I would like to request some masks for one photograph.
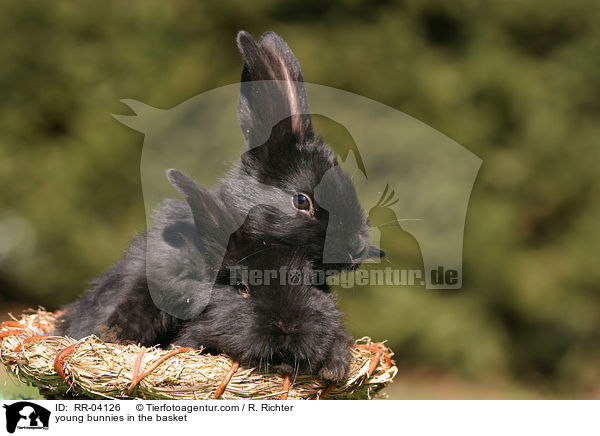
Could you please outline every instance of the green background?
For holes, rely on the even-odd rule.
[[[87,283],[118,259],[132,236],[145,227],[139,168],[143,137],[112,119],[111,113],[130,113],[118,100],[129,97],[165,109],[212,88],[238,82],[242,64],[233,38],[241,28],[256,36],[273,29],[287,41],[301,62],[306,80],[363,95],[411,115],[452,138],[484,160],[469,203],[464,242],[464,287],[459,291],[433,291],[420,288],[357,288],[338,292],[352,334],[388,340],[401,371],[389,393],[391,398],[597,398],[600,392],[600,275],[598,265],[600,202],[599,156],[600,122],[600,4],[596,1],[565,2],[560,0],[487,2],[465,1],[276,1],[138,1],[54,2],[3,1],[0,25],[0,303],[3,314],[41,305],[54,310],[86,291]],[[397,228],[383,244],[391,256],[407,265],[420,263],[413,242]],[[0,390],[1,396],[29,395],[10,379]]]

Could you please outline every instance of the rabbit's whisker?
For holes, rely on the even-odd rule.
[[[261,253],[265,251],[274,248],[271,246],[269,246],[265,248],[264,249],[258,250],[248,255],[241,259],[236,262],[238,264],[249,258],[253,256]]]

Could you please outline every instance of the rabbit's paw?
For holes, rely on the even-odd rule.
[[[327,381],[333,382],[337,382],[343,379],[346,375],[348,371],[349,362],[345,361],[342,359],[332,359],[324,364],[318,373],[319,377]]]

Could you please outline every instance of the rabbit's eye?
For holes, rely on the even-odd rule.
[[[300,212],[313,216],[315,212],[313,206],[312,201],[308,195],[303,193],[295,194],[291,199],[293,207]]]
[[[248,287],[244,282],[240,281],[239,280],[236,284],[236,288],[237,290],[243,298],[248,298],[250,295]]]

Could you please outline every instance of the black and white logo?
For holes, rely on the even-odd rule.
[[[21,401],[8,405],[4,405],[6,416],[6,428],[9,433],[14,433],[16,429],[25,429],[29,430],[36,429],[48,429],[51,412],[43,407],[31,402]]]

